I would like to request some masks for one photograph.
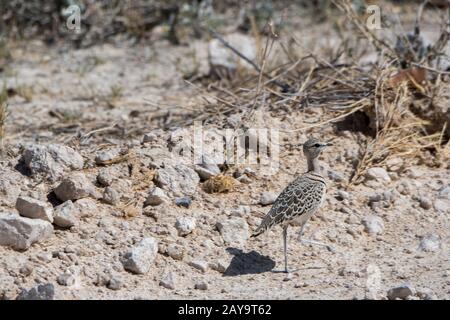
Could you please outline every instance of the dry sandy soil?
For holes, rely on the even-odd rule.
[[[13,60],[2,73],[8,88],[17,92],[10,96],[5,151],[0,170],[0,218],[12,213],[17,217],[16,201],[19,196],[29,196],[53,207],[61,204],[52,191],[66,178],[80,170],[92,189],[80,199],[73,201],[76,209],[74,226],[68,228],[54,227],[53,233],[22,251],[0,245],[0,298],[15,299],[22,290],[48,283],[54,284],[54,298],[69,299],[360,299],[368,298],[386,299],[389,289],[406,284],[413,290],[405,296],[409,299],[450,299],[449,223],[450,203],[450,173],[448,163],[437,167],[395,159],[386,165],[380,175],[367,175],[362,184],[347,186],[353,162],[357,159],[361,132],[339,130],[331,123],[295,133],[280,133],[280,168],[274,175],[268,175],[256,167],[242,165],[228,168],[226,174],[232,176],[249,168],[231,192],[210,194],[204,191],[192,163],[185,163],[187,173],[171,162],[179,157],[168,150],[178,143],[174,136],[184,136],[177,123],[213,96],[206,94],[200,83],[188,84],[182,79],[197,60],[201,74],[209,72],[207,40],[196,40],[186,45],[174,46],[162,39],[151,45],[105,44],[78,50],[65,46],[47,47],[38,41],[15,44],[12,49]],[[273,271],[283,267],[281,228],[275,228],[255,239],[248,236],[269,208],[260,204],[260,197],[265,192],[279,193],[294,177],[306,170],[304,155],[293,144],[304,142],[309,134],[332,141],[334,146],[324,152],[321,161],[329,187],[326,203],[305,229],[305,237],[327,243],[333,249],[301,244],[297,240],[298,228],[291,228],[289,238],[289,264],[295,270],[290,277]],[[66,169],[52,180],[33,172],[23,162],[23,153],[30,145],[60,144],[71,147],[83,157],[83,168]],[[322,120],[324,110],[297,110],[282,118],[262,104],[256,113],[254,127],[290,130]],[[152,238],[158,240],[158,253],[149,259],[149,270],[140,275],[123,268],[126,253],[144,238]],[[314,40],[306,22],[303,37],[306,46],[317,52],[334,44],[331,32],[321,33],[321,41]],[[162,187],[166,197],[161,205],[143,205],[155,183]],[[95,158],[116,146],[125,152],[111,156],[109,162],[101,164]],[[177,221],[181,218],[195,219],[195,227],[184,235]],[[163,184],[154,177],[167,167],[174,169],[167,171],[173,183]],[[193,203],[187,208],[175,204],[175,199],[188,195]],[[106,184],[116,198],[109,204],[105,199]],[[102,183],[98,175],[102,172],[112,180]],[[226,230],[219,231],[221,222]]]

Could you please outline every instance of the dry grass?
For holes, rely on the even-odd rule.
[[[8,108],[7,99],[8,97],[7,92],[6,85],[4,85],[3,88],[0,93],[0,152],[3,152],[4,147],[5,131],[6,122],[8,114]]]
[[[203,188],[206,192],[211,193],[221,193],[232,192],[235,187],[235,183],[236,185],[235,179],[229,176],[222,175],[218,175],[210,178],[203,184]]]

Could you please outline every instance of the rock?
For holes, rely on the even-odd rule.
[[[108,289],[113,290],[120,290],[122,288],[123,284],[123,282],[117,277],[111,277],[108,281],[106,285]]]
[[[75,225],[78,221],[77,216],[79,212],[79,210],[78,209],[70,199],[62,204],[54,208],[54,224],[62,228],[69,228]]]
[[[179,237],[180,236],[185,236],[189,234],[194,230],[196,226],[196,222],[195,218],[183,217],[179,218],[178,218],[175,224],[175,228],[177,229]]]
[[[112,185],[113,181],[119,178],[121,174],[119,168],[117,167],[105,167],[107,168],[102,168],[99,172],[97,176],[97,180],[101,185],[106,187]]]
[[[217,223],[216,226],[220,233],[224,241],[228,245],[235,245],[239,246],[245,244],[245,243],[249,237],[249,231],[247,222],[243,218],[239,218],[231,218],[227,220]]]
[[[163,277],[159,283],[159,285],[167,289],[174,290],[176,286],[176,276],[173,272],[169,272]]]
[[[417,290],[417,295],[420,299],[425,300],[436,300],[438,299],[435,293],[431,289],[427,288],[421,288],[423,289]]]
[[[450,213],[450,205],[448,201],[441,200],[437,199],[439,200],[435,200],[434,205],[433,205],[436,211],[439,212],[446,213]]]
[[[379,182],[389,182],[392,180],[391,179],[388,173],[384,168],[378,167],[373,167],[369,169],[368,169],[366,173],[365,177],[370,180],[375,180]]]
[[[340,182],[344,181],[344,177],[338,172],[333,170],[328,170],[328,177],[332,180],[336,182]]]
[[[260,199],[259,203],[264,206],[267,205],[273,204],[277,198],[278,195],[276,193],[270,192],[263,192],[260,197]]]
[[[63,145],[51,144],[46,146],[40,145],[31,145],[25,148],[22,158],[24,163],[30,171],[33,176],[43,176],[52,181],[55,181],[63,176],[63,174],[72,170],[78,170],[82,169],[84,165],[84,161],[81,155],[73,149]]]
[[[26,277],[31,275],[33,271],[33,266],[29,264],[27,264],[23,266],[19,269],[19,272],[21,275],[26,276]]]
[[[122,263],[125,269],[130,272],[137,274],[144,274],[148,272],[152,264],[156,257],[158,250],[158,244],[157,240],[151,237],[147,237],[142,240],[136,245],[132,248],[123,256]]]
[[[121,151],[119,147],[115,147],[109,149],[100,151],[96,156],[95,159],[96,164],[100,165],[109,163],[120,156],[121,155]]]
[[[410,296],[413,295],[414,290],[409,284],[405,284],[398,287],[395,287],[388,290],[387,296],[389,300],[401,299],[405,299]]]
[[[102,198],[104,202],[109,204],[111,205],[115,205],[119,203],[121,198],[121,196],[119,192],[112,187],[108,186],[109,187],[106,187],[103,194],[103,198]]]
[[[176,198],[175,200],[175,204],[178,206],[182,207],[189,208],[192,202],[191,198],[187,197],[183,197],[179,198]]]
[[[211,269],[221,273],[225,273],[226,269],[227,269],[227,265],[224,261],[220,260],[219,261],[209,264],[209,265]]]
[[[172,258],[175,260],[183,260],[184,254],[184,249],[181,245],[173,244],[169,244],[167,248],[167,254]]]
[[[207,290],[208,288],[208,284],[204,281],[202,281],[195,284],[195,289],[200,290]]]
[[[379,234],[383,232],[384,226],[383,220],[381,217],[370,215],[372,216],[365,217],[362,222],[365,228],[365,231],[371,235],[375,235]]]
[[[207,271],[208,267],[208,263],[206,261],[200,260],[194,260],[196,261],[192,261],[188,264],[192,267],[203,272],[203,273]]]
[[[427,210],[431,209],[433,204],[432,205],[432,201],[429,198],[425,197],[420,197],[419,201],[420,203],[420,207],[426,210]]]
[[[100,208],[99,207],[94,199],[86,198],[84,198],[79,200],[74,203],[78,211],[81,218],[88,217],[92,216],[99,213],[100,212]]]
[[[195,170],[198,174],[202,180],[206,180],[212,177],[221,173],[221,171],[217,164],[211,159],[203,154],[202,159],[202,163],[196,166]]]
[[[28,290],[23,289],[19,294],[16,299],[17,300],[53,300],[55,296],[55,289],[53,284],[49,283],[45,284],[41,284],[35,287]]]
[[[154,133],[151,132],[144,134],[143,139],[143,143],[147,143],[151,142],[156,141],[157,137],[158,136]]]
[[[89,179],[82,173],[78,172],[71,175],[63,180],[54,190],[57,197],[62,201],[72,200],[76,200],[90,196],[95,194],[95,188]]]
[[[219,67],[227,69],[234,70],[239,66],[243,66],[247,68],[251,68],[250,64],[235,54],[227,48],[217,39],[214,39],[209,42],[208,47],[209,61],[212,68],[217,68]],[[234,33],[235,34],[230,34],[224,37],[224,40],[239,51],[246,57],[253,61],[256,57],[256,48],[254,39],[245,35]]]
[[[16,250],[27,250],[33,243],[47,239],[53,234],[53,226],[48,222],[43,220],[26,218],[13,214],[9,214],[4,216],[0,216],[0,245],[5,246],[9,246]]]
[[[165,192],[161,189],[162,188],[154,187],[148,196],[145,202],[145,205],[157,206],[169,200]]]
[[[17,199],[16,204],[16,208],[21,216],[22,216],[34,219],[39,219],[47,221],[51,223],[53,222],[53,209],[50,205],[45,202],[28,197],[22,196]]]
[[[336,195],[336,199],[340,201],[342,201],[348,199],[349,199],[349,195],[348,192],[347,192],[343,190],[337,190]]]
[[[58,284],[65,286],[72,286],[75,284],[76,280],[74,275],[68,272],[66,272],[57,277],[57,280]]]
[[[419,247],[422,251],[429,252],[435,252],[439,250],[441,245],[440,237],[438,235],[434,234],[428,234],[422,238],[420,242]]]
[[[442,186],[438,191],[438,198],[443,199],[449,200],[450,202],[450,187],[448,186]]]
[[[251,211],[249,206],[238,206],[237,208],[233,208],[230,212],[231,217],[232,216],[239,217],[245,217],[249,216]]]
[[[166,190],[171,192],[175,195],[180,196],[184,195],[189,196],[193,196],[196,192],[197,186],[200,180],[198,174],[191,168],[184,164],[181,163],[176,165],[167,165],[166,167],[158,169],[155,179],[158,186]]]

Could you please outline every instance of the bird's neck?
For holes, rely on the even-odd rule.
[[[308,172],[312,172],[320,174],[321,172],[321,171],[318,158],[308,158],[307,162],[308,166]]]

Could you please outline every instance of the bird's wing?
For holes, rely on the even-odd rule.
[[[280,193],[269,212],[267,214],[263,219],[260,225],[256,230],[252,236],[256,236],[264,232],[273,226],[292,219],[317,209],[320,205],[325,188],[325,183],[323,183],[308,179],[306,176],[301,176],[292,182]]]

